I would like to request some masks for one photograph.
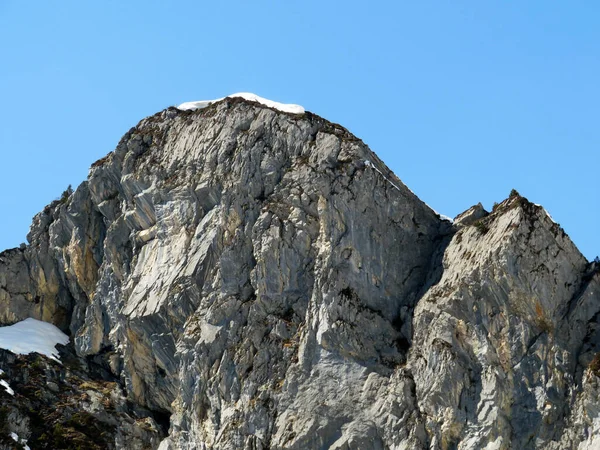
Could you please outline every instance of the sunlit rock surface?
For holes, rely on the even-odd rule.
[[[358,139],[343,128],[310,113],[290,114],[241,98],[227,98],[194,110],[168,109],[142,121],[125,135],[114,152],[92,165],[88,181],[35,216],[26,247],[0,253],[0,320],[6,325],[28,317],[52,322],[68,333],[79,379],[88,378],[93,391],[112,398],[113,409],[85,409],[111,425],[110,412],[116,409],[129,419],[129,428],[104,427],[105,447],[180,449],[567,449],[592,449],[600,445],[599,348],[600,277],[598,264],[588,263],[546,211],[514,192],[489,214],[479,204],[449,223],[424,204]],[[32,426],[16,395],[5,412],[21,418],[18,428],[9,421],[5,431],[39,443],[42,428]],[[55,370],[52,388],[74,392]],[[114,383],[104,390],[93,383]]]

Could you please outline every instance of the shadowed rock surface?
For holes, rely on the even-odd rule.
[[[65,416],[48,418],[41,427],[30,410],[37,400],[25,381],[13,382],[15,397],[1,391],[4,435],[14,432],[31,443],[38,442],[46,426],[51,439],[57,423],[84,440],[67,415],[98,426],[103,448],[218,449],[591,449],[600,447],[599,389],[600,361],[600,264],[589,263],[543,209],[515,193],[489,213],[476,204],[450,224],[419,200],[362,142],[341,127],[312,114],[288,114],[238,98],[228,98],[199,111],[181,111],[171,108],[143,120],[123,137],[116,150],[92,166],[87,182],[34,217],[26,247],[0,253],[0,322],[6,325],[30,316],[52,322],[72,336],[62,358],[78,362],[76,370],[37,357],[47,367],[39,380],[53,392],[40,394],[46,407],[70,404]],[[1,365],[11,380],[35,360],[6,354]],[[87,387],[95,401],[72,400]],[[13,441],[2,438],[0,448],[12,448]]]

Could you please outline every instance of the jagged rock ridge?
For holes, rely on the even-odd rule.
[[[328,449],[412,449],[593,448],[598,444],[598,353],[599,267],[585,259],[544,210],[515,193],[488,213],[479,205],[449,223],[421,202],[361,141],[341,127],[312,114],[287,114],[243,99],[229,98],[197,111],[165,110],[142,121],[125,135],[114,152],[92,166],[89,177],[71,196],[52,204],[34,218],[27,247],[0,253],[0,320],[8,324],[29,316],[53,322],[72,336],[71,367],[59,369],[46,362],[45,384],[76,393],[84,386],[96,400],[77,404],[103,425],[104,447],[150,448],[247,449],[319,448]],[[12,383],[18,395],[6,401],[7,431],[18,422],[18,435],[45,447],[40,426],[20,400],[19,380]],[[47,393],[45,405],[60,401]],[[22,360],[5,356],[7,366]],[[115,420],[126,420],[127,427],[115,426]],[[64,416],[50,423],[66,424]]]

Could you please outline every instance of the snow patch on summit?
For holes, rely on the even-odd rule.
[[[276,109],[283,112],[297,114],[303,114],[305,111],[304,107],[294,104],[285,104],[269,100],[252,93],[235,93],[222,98],[211,100],[206,100],[187,102],[181,104],[176,108],[184,111],[201,109],[205,108],[214,103],[222,100],[226,98],[239,97],[249,101],[257,102],[268,107]]]

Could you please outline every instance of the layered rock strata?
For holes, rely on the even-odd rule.
[[[111,382],[127,402],[121,411],[134,422],[147,420],[147,430],[109,428],[106,447],[133,448],[134,443],[162,449],[417,449],[592,448],[600,443],[598,414],[600,277],[598,264],[589,263],[543,209],[515,193],[488,214],[479,204],[450,223],[421,202],[362,142],[343,128],[310,113],[290,114],[239,98],[227,98],[198,111],[170,108],[142,121],[124,136],[115,151],[93,165],[88,179],[73,194],[53,203],[35,217],[26,246],[0,254],[0,322],[8,324],[30,316],[55,323],[71,336],[73,353],[87,363],[88,383]],[[21,426],[19,436],[30,438],[33,432]]]

